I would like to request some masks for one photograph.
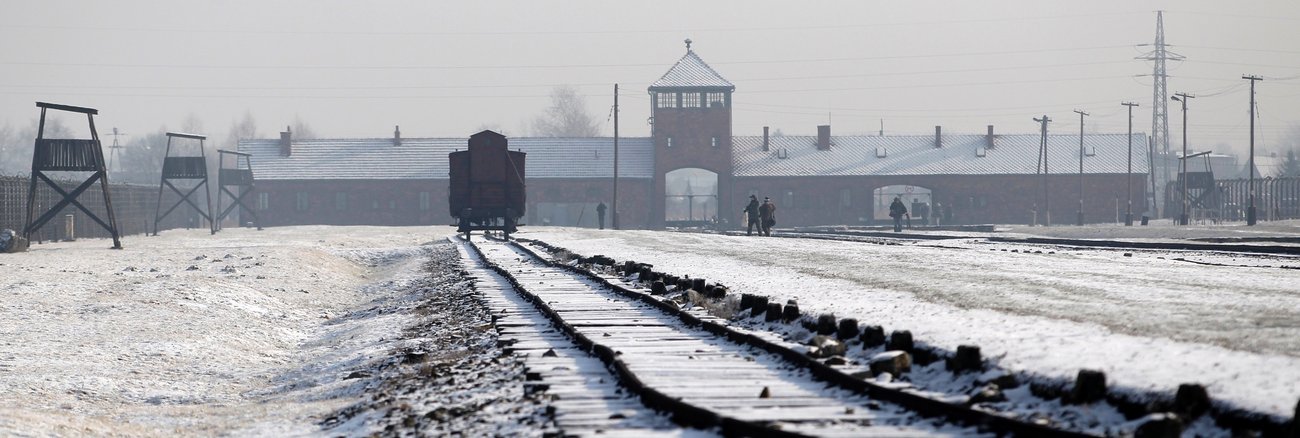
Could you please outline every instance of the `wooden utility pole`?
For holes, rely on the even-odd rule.
[[[1084,191],[1084,181],[1083,162],[1085,154],[1084,143],[1084,116],[1090,115],[1088,113],[1080,110],[1073,110],[1080,115],[1080,133],[1079,138],[1080,142],[1079,151],[1079,205],[1077,215],[1077,225],[1081,226],[1084,225],[1083,201]]]
[[[1180,173],[1182,197],[1182,208],[1178,220],[1179,224],[1184,226],[1189,224],[1188,200],[1187,164],[1187,101],[1195,96],[1180,92],[1175,94],[1171,99],[1178,101],[1182,104],[1183,124],[1183,137],[1182,154],[1180,160]]]
[[[1044,226],[1051,226],[1050,215],[1050,204],[1049,185],[1050,177],[1048,172],[1047,141],[1047,125],[1051,120],[1046,114],[1041,118],[1034,118],[1034,121],[1040,122],[1041,128],[1041,139],[1039,153],[1041,158],[1040,162],[1043,178],[1042,177],[1043,187],[1043,197]]]
[[[1254,151],[1255,139],[1255,115],[1256,111],[1255,96],[1255,83],[1263,78],[1252,75],[1245,75],[1241,78],[1249,80],[1251,85],[1250,102],[1250,145],[1249,168],[1249,205],[1247,211],[1247,226],[1257,225],[1257,213],[1255,203],[1255,155]]]
[[[1132,213],[1132,195],[1131,188],[1132,166],[1132,109],[1139,104],[1130,102],[1123,102],[1122,105],[1128,107],[1128,154],[1126,180],[1126,190],[1128,201],[1125,218],[1125,226],[1133,226]]]
[[[618,195],[618,187],[619,173],[618,169],[619,163],[619,108],[618,101],[619,87],[617,83],[614,86],[614,107],[613,111],[614,127],[614,159],[613,174],[612,227],[615,231],[620,229]]]

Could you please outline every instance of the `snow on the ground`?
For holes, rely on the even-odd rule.
[[[970,239],[899,245],[642,231],[624,231],[531,227],[518,237],[539,239],[585,255],[601,255],[653,264],[656,270],[717,281],[739,292],[766,295],[778,300],[797,299],[804,314],[831,313],[894,330],[909,329],[918,340],[950,351],[963,344],[979,345],[985,355],[1006,369],[1071,380],[1081,368],[1105,370],[1110,386],[1172,394],[1180,383],[1202,383],[1217,401],[1283,418],[1291,417],[1300,390],[1300,318],[1300,270],[1194,264],[1157,251],[1110,251],[1037,248],[1043,253],[1001,251],[1025,246],[973,243]]]
[[[1292,238],[1300,237],[1300,220],[1262,221],[1253,226],[1248,226],[1243,222],[1224,222],[1220,224],[1179,226],[1171,224],[1171,220],[1153,220],[1149,226],[1124,226],[1120,224],[1097,224],[1085,226],[1071,226],[1035,227],[1018,225],[998,226],[999,231],[1005,233],[1058,238],[1145,240],[1224,238],[1240,239],[1245,238],[1277,237]]]
[[[412,311],[364,312],[378,308],[392,308],[396,299],[410,300],[430,243],[446,233],[442,228],[324,227],[284,227],[259,231],[234,227],[210,237],[205,230],[170,230],[158,237],[126,236],[123,250],[112,250],[107,240],[95,239],[34,245],[29,252],[0,255],[0,435],[94,434],[153,435],[296,435],[317,433],[324,418],[355,403],[373,381],[347,375],[413,341],[404,332],[420,315]]]

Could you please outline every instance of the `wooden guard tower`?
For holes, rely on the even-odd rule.
[[[120,237],[112,205],[104,156],[94,123],[93,116],[99,114],[96,109],[40,102],[35,103],[40,109],[39,129],[35,141],[27,206],[27,214],[23,234],[29,240],[32,232],[38,230],[56,216],[61,210],[69,205],[77,207],[91,219],[109,231],[112,237],[115,249],[122,249]],[[88,121],[91,139],[44,139],[44,131],[47,109],[86,114]],[[107,218],[107,223],[77,200],[83,192],[91,187],[96,181],[100,182]],[[37,182],[38,178],[62,196],[61,200],[34,220]],[[70,192],[64,190],[48,176],[45,172],[93,172],[90,176]]]
[[[181,133],[167,132],[168,142],[164,158],[155,213],[153,235],[157,236],[160,221],[171,213],[183,203],[189,205],[203,217],[208,223],[211,235],[216,233],[216,226],[212,216],[212,205],[208,181],[206,154],[203,147],[206,137],[202,135]],[[199,152],[198,156],[172,156],[173,146],[173,140],[177,139],[196,140]],[[161,212],[162,197],[165,187],[180,195],[180,199],[165,212]],[[184,192],[174,184],[172,180],[186,180],[197,181]],[[199,189],[203,189],[204,200],[206,204],[206,209],[196,203],[190,198],[198,193]]]
[[[255,210],[244,204],[243,199],[254,192],[255,181],[251,166],[251,154],[219,149],[219,163],[217,209],[220,212],[215,219],[215,229],[221,230],[220,224],[233,210],[237,206],[242,208],[241,213],[248,213],[259,231],[263,228]],[[223,195],[229,195],[233,202],[223,209],[222,204]],[[228,161],[234,161],[233,167],[227,167]],[[234,186],[235,192],[229,189]],[[228,156],[234,160],[227,160]]]

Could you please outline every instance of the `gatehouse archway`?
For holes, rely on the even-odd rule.
[[[718,173],[699,168],[682,168],[667,172],[665,177],[664,220],[668,226],[697,226],[717,221],[718,215]]]
[[[887,222],[892,221],[889,215],[889,206],[896,197],[901,199],[906,207],[913,222],[921,224],[935,224],[934,215],[934,204],[933,191],[929,188],[912,185],[890,185],[874,189],[872,195],[872,219],[878,222]]]

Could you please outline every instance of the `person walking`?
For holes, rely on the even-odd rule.
[[[775,204],[771,202],[770,198],[766,197],[765,196],[763,204],[759,208],[759,215],[762,227],[761,228],[761,234],[765,236],[771,236],[771,229],[775,224],[775,212],[776,208]]]
[[[907,214],[908,210],[901,200],[901,198],[896,196],[891,204],[889,208],[889,216],[893,218],[894,226],[894,232],[902,232],[902,217]]]
[[[755,195],[750,195],[750,200],[748,204],[743,210],[746,215],[747,225],[747,235],[752,235],[755,227],[759,228],[760,236],[762,233],[762,227],[759,221],[759,211],[760,205]]]
[[[605,218],[607,208],[606,204],[601,201],[596,208],[597,216],[598,214],[599,229],[604,230]]]

